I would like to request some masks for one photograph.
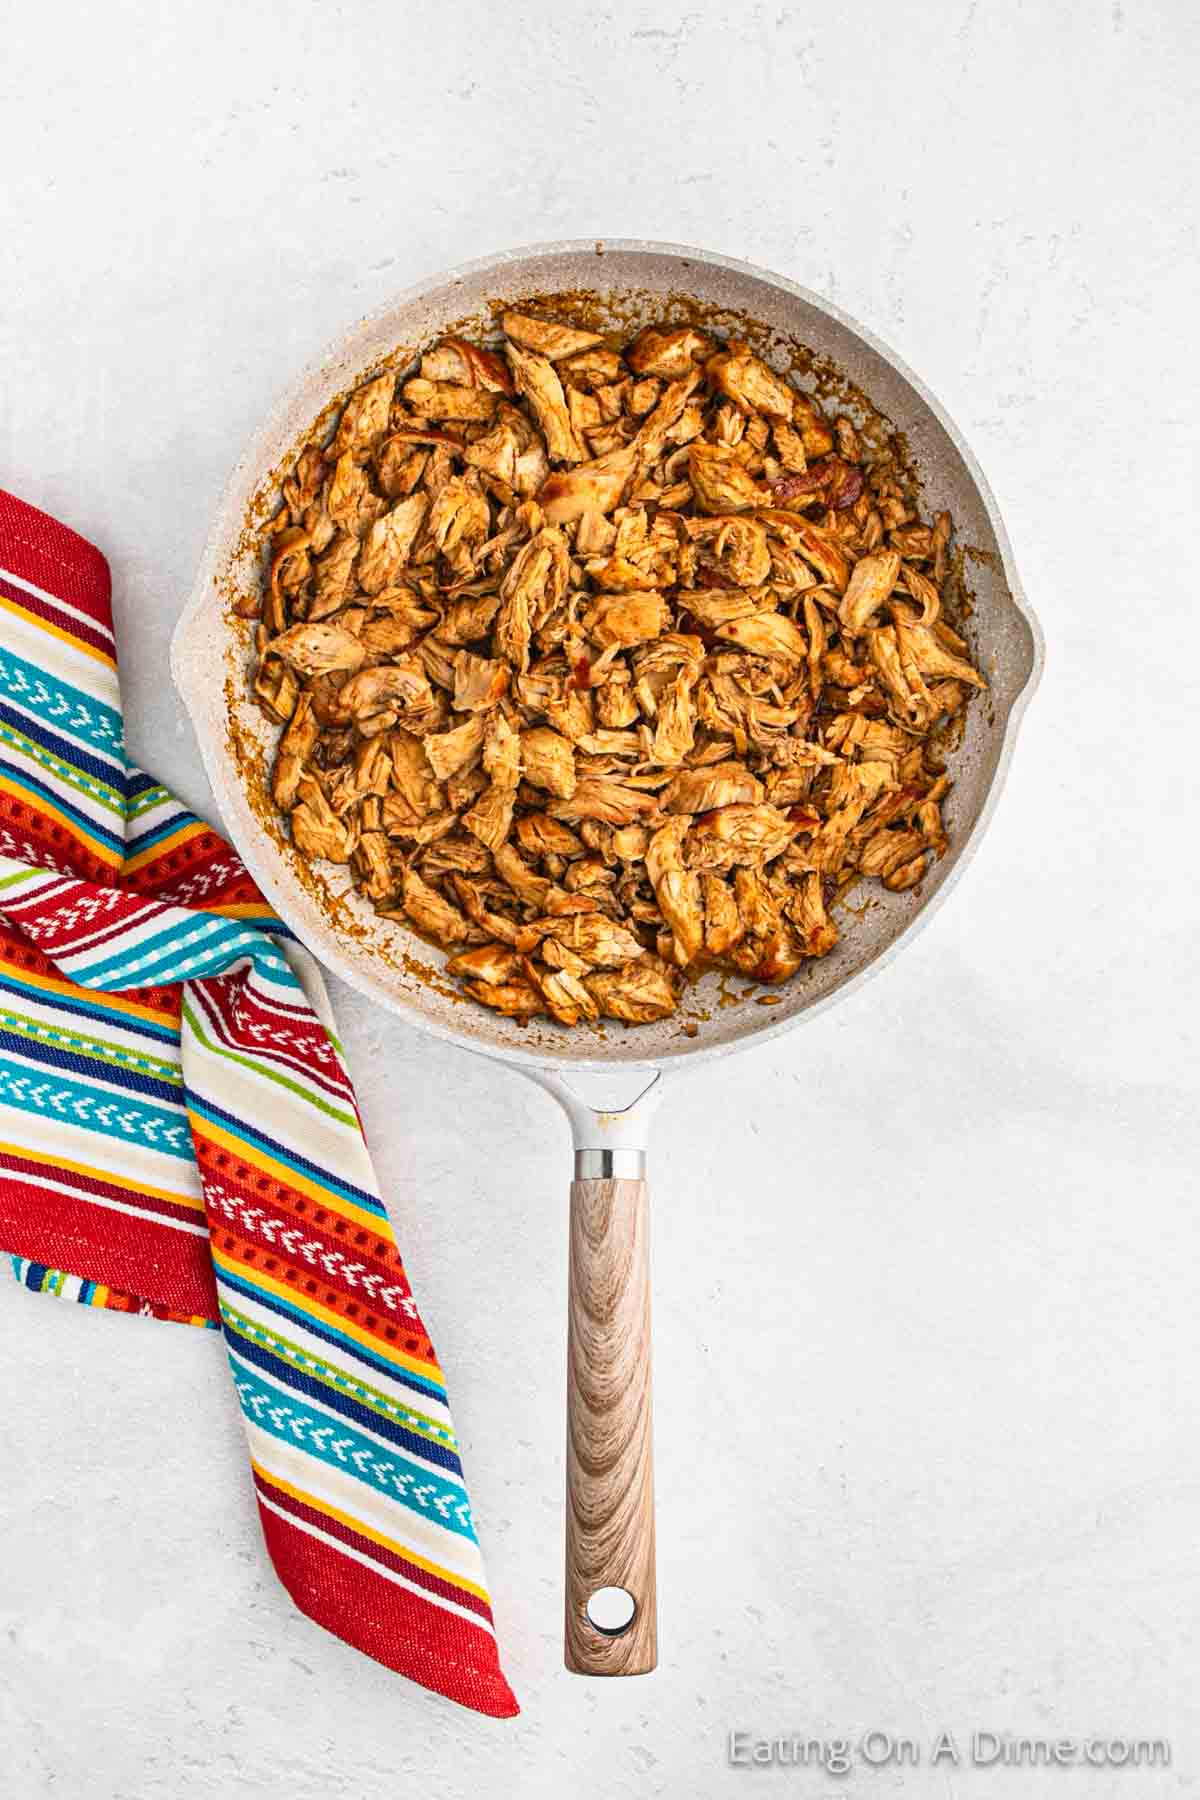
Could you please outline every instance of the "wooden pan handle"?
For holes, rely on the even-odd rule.
[[[570,1199],[565,1661],[567,1669],[588,1675],[632,1675],[651,1671],[657,1662],[657,1641],[652,1431],[650,1304],[647,1186],[641,1179],[581,1179],[573,1182]],[[599,1630],[587,1613],[590,1597],[606,1587],[624,1590],[635,1604],[632,1621],[620,1632]]]

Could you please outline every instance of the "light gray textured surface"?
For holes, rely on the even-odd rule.
[[[658,1125],[655,1223],[661,1670],[645,1680],[597,1685],[565,1676],[558,1650],[566,1131],[545,1096],[337,992],[335,1001],[405,1255],[452,1386],[520,1721],[482,1722],[382,1672],[297,1617],[273,1581],[260,1547],[219,1344],[198,1334],[87,1314],[0,1289],[0,1751],[8,1794],[93,1800],[353,1798],[375,1789],[460,1794],[719,1796],[736,1783],[819,1794],[824,1776],[725,1768],[725,1731],[1009,1730],[1170,1736],[1175,1766],[1163,1775],[858,1770],[855,1791],[972,1796],[1195,1792],[1200,1784],[1200,1422],[1198,1415],[1195,857],[1182,826],[1198,696],[1186,649],[1196,597],[1186,569],[1197,479],[1190,352],[1198,295],[1195,219],[1197,20],[1181,3],[850,7],[610,7],[128,6],[22,10],[4,25],[0,479],[93,537],[114,564],[127,714],[134,752],[201,809],[207,794],[164,679],[166,645],[229,462],[293,368],[344,323],[422,273],[500,245],[596,232],[694,241],[780,269],[873,324],[942,397],[989,471],[1051,654],[994,830],[947,910],[891,971],[808,1032],[688,1078]]]

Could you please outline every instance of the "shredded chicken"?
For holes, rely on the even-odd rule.
[[[327,442],[303,446],[270,527],[253,692],[281,731],[271,793],[302,856],[345,864],[374,906],[451,952],[445,968],[478,1003],[522,1022],[541,1014],[572,1028],[605,1016],[633,1026],[672,1016],[689,977],[713,965],[776,984],[837,945],[836,901],[859,880],[908,891],[945,850],[946,732],[984,682],[959,631],[948,514],[923,523],[891,452],[868,451],[849,417],[833,418],[746,343],[677,323],[650,324],[630,343],[553,318],[509,310],[492,345],[446,336],[401,377],[383,373],[350,396]]]

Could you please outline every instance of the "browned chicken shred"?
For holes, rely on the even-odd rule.
[[[327,442],[301,450],[270,528],[253,692],[281,732],[271,791],[302,856],[345,864],[375,907],[452,952],[446,968],[479,1003],[522,1022],[541,1014],[569,1027],[607,1017],[636,1026],[673,1015],[688,976],[713,966],[776,984],[837,945],[834,902],[861,879],[904,892],[945,852],[946,737],[983,679],[953,625],[949,515],[922,521],[890,451],[867,451],[850,417],[832,417],[743,343],[677,324],[648,325],[630,344],[538,315],[507,311],[498,345],[445,337],[402,376],[380,375],[350,395]]]

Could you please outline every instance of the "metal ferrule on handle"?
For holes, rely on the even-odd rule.
[[[604,1179],[626,1179],[641,1180],[645,1178],[646,1152],[639,1148],[576,1148],[574,1160],[575,1180]]]

